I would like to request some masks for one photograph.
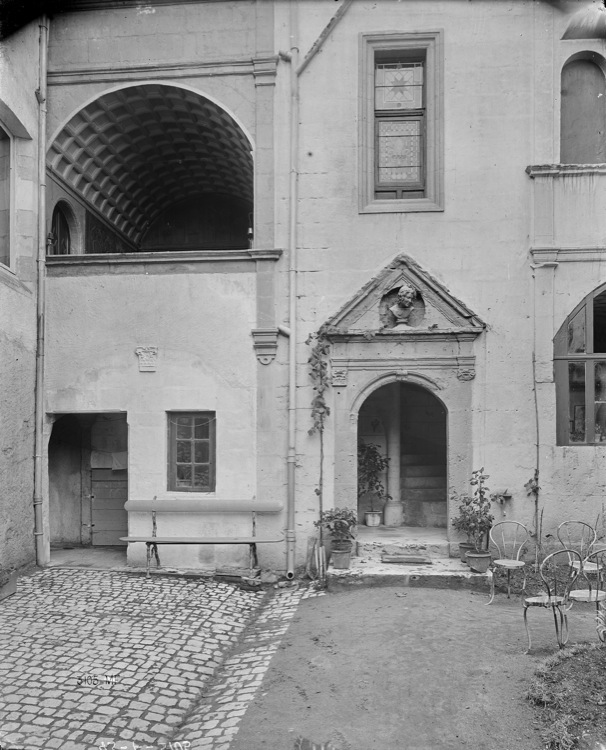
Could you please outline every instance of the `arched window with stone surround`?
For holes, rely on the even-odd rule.
[[[49,245],[49,254],[54,255],[67,255],[71,253],[71,239],[70,224],[67,211],[60,202],[54,208],[51,225],[51,235]]]
[[[606,163],[606,78],[604,72],[604,60],[593,52],[586,55],[577,55],[566,63],[562,69],[561,82],[560,163],[565,164],[589,164]]]
[[[561,445],[606,444],[606,283],[590,293],[570,314],[556,335],[554,342],[554,349],[558,428],[556,441]]]

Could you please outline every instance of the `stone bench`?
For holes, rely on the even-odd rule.
[[[284,542],[284,538],[256,536],[257,514],[275,514],[282,510],[281,503],[240,500],[213,501],[213,505],[192,499],[156,499],[151,500],[128,500],[124,507],[128,512],[147,513],[151,514],[151,534],[147,536],[124,536],[120,540],[129,543],[145,543],[147,548],[146,569],[149,578],[152,553],[155,558],[157,567],[161,567],[158,549],[158,545],[249,545],[251,570],[258,567],[257,544]],[[206,514],[236,513],[250,517],[251,534],[244,536],[211,536],[199,535],[177,536],[158,533],[158,516],[183,513],[199,516]]]

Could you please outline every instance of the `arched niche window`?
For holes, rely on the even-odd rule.
[[[50,255],[66,255],[71,253],[71,240],[70,223],[68,219],[67,212],[60,203],[55,208],[53,212],[51,227],[51,237],[49,238],[48,251]]]
[[[602,68],[590,59],[573,59],[563,67],[561,78],[561,124],[560,163],[565,164],[587,164],[606,163],[606,79]]]
[[[558,444],[563,445],[606,443],[606,284],[593,292],[572,312],[556,335],[554,343],[558,431]]]

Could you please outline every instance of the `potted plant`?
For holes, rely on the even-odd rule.
[[[358,500],[367,495],[370,502],[370,510],[365,512],[365,525],[370,526],[380,526],[382,513],[381,509],[375,510],[375,503],[381,505],[391,497],[386,493],[382,479],[382,475],[389,463],[389,458],[382,454],[378,445],[371,443],[360,442],[358,446]]]
[[[491,562],[491,557],[488,551],[488,534],[493,523],[494,518],[491,512],[491,501],[489,491],[485,483],[489,477],[483,473],[484,468],[472,472],[470,484],[474,489],[471,494],[467,493],[463,494],[453,493],[452,498],[459,503],[459,515],[452,519],[453,525],[456,530],[465,533],[468,541],[460,544],[461,560],[465,551],[465,560],[475,572],[486,572]]]
[[[331,558],[334,568],[343,569],[349,568],[353,541],[357,524],[357,515],[355,511],[349,508],[333,508],[322,512],[319,520],[314,523],[315,527],[324,527],[331,537]]]

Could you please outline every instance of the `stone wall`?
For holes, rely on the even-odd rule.
[[[0,119],[3,129],[11,136],[12,170],[10,185],[11,198],[10,261],[8,266],[0,266],[0,382],[2,386],[0,390],[0,485],[3,491],[0,506],[0,566],[22,566],[35,558],[33,528],[33,476],[36,325],[37,179],[37,106],[35,91],[37,87],[38,25],[32,24],[0,43]]]

